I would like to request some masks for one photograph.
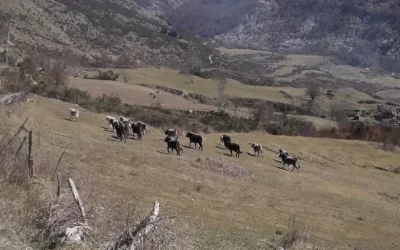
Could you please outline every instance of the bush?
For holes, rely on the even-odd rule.
[[[374,100],[362,100],[357,103],[364,104],[375,104],[378,102]]]
[[[309,122],[301,118],[298,118],[285,115],[282,115],[276,119],[278,120],[269,123],[264,126],[265,131],[273,135],[277,135],[298,136],[316,136],[318,135],[316,127],[314,126],[312,122]]]
[[[379,100],[383,100],[385,99],[378,95],[371,95],[371,97],[373,97],[375,99]]]
[[[393,102],[387,101],[389,102],[385,102],[386,105],[393,106],[399,106],[399,104]]]
[[[86,79],[90,79],[107,80],[116,81],[118,79],[119,75],[114,73],[112,70],[104,71],[99,70],[97,75],[91,78],[86,75],[83,77]]]

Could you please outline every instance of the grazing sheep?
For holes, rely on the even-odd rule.
[[[133,137],[136,133],[138,135],[138,139],[142,140],[144,128],[144,125],[142,124],[136,123],[138,124],[132,123],[131,125]]]
[[[298,158],[294,157],[284,154],[283,155],[282,153],[278,156],[282,159],[283,165],[282,169],[283,168],[285,167],[285,164],[289,165],[289,169],[291,164],[292,165],[293,165],[292,173],[295,168],[296,168],[297,173],[299,173],[300,166],[301,165],[297,163]]]
[[[238,157],[239,158],[241,153],[243,152],[241,151],[240,150],[240,145],[234,143],[226,142],[224,144],[226,148],[230,150],[231,154],[232,157],[232,151],[236,152],[236,157]]]
[[[165,131],[165,135],[167,135],[169,137],[176,137],[174,138],[178,139],[178,131],[175,129],[168,129]]]
[[[263,158],[263,149],[261,144],[253,143],[251,144],[254,151],[254,154],[259,156],[260,154],[261,151],[261,155]]]
[[[195,150],[197,146],[198,143],[199,145],[199,149],[203,150],[203,139],[201,135],[193,134],[195,133],[188,132],[186,135],[186,137],[190,139],[190,143],[189,145],[191,148],[191,143],[194,143],[195,145]]]
[[[169,149],[172,149],[172,154],[174,149],[175,149],[177,153],[177,155],[180,155],[181,150],[183,153],[183,149],[181,147],[180,149],[180,144],[177,138],[172,138],[168,136],[166,136],[164,142],[168,143],[167,144],[167,149],[168,153],[171,153]]]
[[[113,124],[115,130],[117,134],[117,136],[120,140],[121,142],[122,140],[123,138],[126,144],[126,139],[127,137],[125,125],[124,123],[117,121],[116,120]]]
[[[226,135],[222,135],[220,138],[220,142],[224,145],[226,144],[224,143],[230,143],[231,142],[231,138],[230,137]],[[226,149],[226,146],[225,147]]]
[[[193,114],[193,110],[191,108],[188,112],[189,114]]]
[[[76,122],[78,121],[79,117],[79,111],[77,109],[71,108],[69,110],[71,118],[71,120],[75,121]]]
[[[114,132],[114,128],[113,124],[115,120],[116,121],[118,120],[114,117],[110,116],[106,116],[106,120],[108,121],[109,125],[110,128],[113,129],[113,133]]]

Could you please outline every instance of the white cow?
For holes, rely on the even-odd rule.
[[[114,131],[114,125],[115,121],[116,121],[118,120],[114,117],[110,116],[106,116],[106,120],[108,121],[109,125],[110,128],[113,129],[113,133]]]
[[[263,149],[261,144],[255,143],[253,143],[251,144],[254,151],[254,154],[259,156],[261,152],[261,154],[262,158],[263,156]]]
[[[71,120],[75,121],[76,122],[78,121],[79,117],[79,112],[78,110],[74,108],[70,108],[69,111],[70,112]]]

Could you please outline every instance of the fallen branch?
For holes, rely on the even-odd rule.
[[[80,209],[82,217],[83,220],[85,225],[87,226],[87,222],[85,210],[83,204],[81,200],[78,192],[75,185],[74,181],[70,178],[69,177],[68,181],[72,192],[75,199]]]
[[[155,201],[152,210],[148,216],[138,224],[133,227],[130,227],[125,231],[114,241],[110,243],[106,247],[107,250],[135,250],[143,246],[144,240],[152,231],[155,227],[157,223],[162,219],[158,218],[159,210],[159,205],[158,201]]]
[[[132,250],[133,250],[140,246],[140,245],[143,241],[143,238],[154,228],[154,224],[157,218],[159,211],[159,202],[155,200],[153,208],[149,216],[139,224],[143,226],[138,228],[133,236],[134,238],[133,242],[130,248]]]
[[[54,133],[54,134],[65,137],[70,138],[75,138],[72,136],[59,133]]]

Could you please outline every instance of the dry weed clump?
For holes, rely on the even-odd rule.
[[[159,203],[156,201],[149,215],[142,220],[140,220],[137,211],[130,207],[121,232],[118,236],[107,244],[106,245],[105,249],[110,250],[120,250],[141,249],[145,250],[158,249],[177,249],[177,235],[169,222],[173,222],[172,217],[164,216],[159,216]]]
[[[293,246],[296,242],[300,241],[301,235],[297,229],[295,225],[295,214],[294,214],[292,215],[291,215],[288,221],[288,232],[284,234],[279,244],[279,246],[283,248],[284,249],[288,249]]]
[[[74,242],[83,242],[88,234],[88,226],[83,221],[82,215],[76,202],[70,193],[66,193],[57,198],[53,197],[48,198],[46,202],[39,208],[35,217],[34,222],[39,232],[35,235],[35,240],[47,246],[52,247],[58,246],[69,243],[68,240],[72,238]]]
[[[249,179],[254,180],[253,174],[248,170],[235,163],[229,162],[222,158],[218,159],[207,157],[205,158],[199,158],[198,157],[197,162],[202,163],[208,168],[214,171],[219,172],[232,177],[237,178]]]

